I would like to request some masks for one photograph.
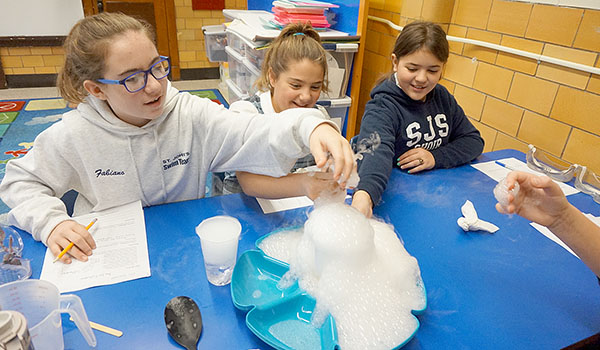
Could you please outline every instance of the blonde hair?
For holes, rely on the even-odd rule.
[[[268,90],[272,92],[272,87],[269,81],[269,72],[272,72],[276,79],[282,73],[288,70],[290,63],[301,61],[307,59],[321,66],[323,70],[323,80],[322,91],[328,91],[327,68],[327,60],[326,53],[321,44],[320,36],[309,23],[290,23],[284,28],[276,39],[272,42],[267,51],[265,57],[262,67],[261,75],[255,83],[260,90]]]
[[[155,35],[152,26],[144,20],[134,18],[121,13],[105,13],[95,15],[83,18],[74,25],[67,37],[63,45],[65,53],[65,61],[62,69],[58,75],[57,86],[62,97],[69,102],[77,104],[83,101],[88,94],[83,85],[84,81],[102,79],[105,69],[105,60],[109,45],[114,37],[129,31],[140,31],[144,33],[155,43]]]

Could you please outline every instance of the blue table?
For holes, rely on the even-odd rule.
[[[431,171],[412,176],[395,168],[381,205],[375,209],[375,214],[394,225],[409,253],[417,258],[428,295],[428,307],[420,318],[421,328],[404,349],[558,349],[600,332],[600,287],[595,276],[581,261],[534,229],[528,221],[517,216],[509,217],[496,212],[492,189],[497,183],[469,165],[452,169]],[[83,301],[90,320],[121,330],[125,333],[120,339],[97,331],[98,349],[181,349],[167,334],[163,319],[164,306],[173,296],[184,295],[193,298],[201,308],[204,326],[199,349],[266,349],[270,348],[250,332],[245,325],[245,314],[232,305],[229,287],[214,287],[206,281],[199,240],[193,230],[204,218],[224,214],[237,217],[244,226],[238,254],[254,247],[254,242],[262,235],[279,228],[301,224],[306,220],[307,208],[264,215],[255,199],[242,195],[230,195],[144,208],[152,277],[75,292]],[[462,231],[455,222],[461,215],[460,208],[468,198],[473,203],[480,217],[501,227],[495,234]],[[25,257],[32,259],[33,277],[39,278],[45,247],[25,234]],[[64,321],[66,349],[87,349],[86,343],[71,322]],[[589,196],[581,193],[567,197],[578,208],[599,216],[600,208]],[[477,162],[513,157],[524,160],[524,153],[505,150],[483,154]]]

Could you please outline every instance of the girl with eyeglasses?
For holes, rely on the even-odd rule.
[[[417,21],[406,25],[396,40],[391,56],[393,72],[382,80],[371,92],[371,100],[366,104],[357,141],[367,140],[375,134],[379,135],[381,143],[372,153],[364,153],[358,169],[360,181],[353,196],[352,205],[368,217],[372,216],[372,209],[380,200],[385,189],[393,167],[395,166],[412,174],[431,169],[448,168],[461,165],[471,161],[482,153],[484,142],[478,130],[473,126],[456,100],[439,82],[445,64],[449,56],[449,47],[445,32],[439,25],[431,22]]]
[[[8,215],[9,223],[31,233],[35,239],[47,245],[56,257],[71,241],[75,246],[60,261],[70,263],[72,258],[85,261],[95,247],[95,242],[87,230],[70,218],[60,197],[70,189],[78,192],[73,214],[80,215],[140,200],[144,206],[201,198],[205,193],[206,175],[212,171],[241,170],[275,176],[286,175],[296,159],[311,150],[318,164],[325,165],[328,152],[334,156],[336,164],[334,178],[345,182],[353,167],[352,149],[333,124],[322,120],[318,111],[311,109],[296,109],[283,112],[283,116],[229,111],[217,103],[174,89],[167,78],[171,68],[168,58],[159,55],[155,46],[153,31],[147,23],[119,13],[101,13],[81,20],[73,27],[65,41],[65,62],[57,83],[62,96],[69,102],[78,104],[77,109],[64,114],[62,119],[36,137],[34,148],[24,157],[8,162],[4,179],[0,185],[0,197],[11,209]]]

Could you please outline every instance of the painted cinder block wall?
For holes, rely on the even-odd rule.
[[[174,0],[175,4],[176,23],[178,38],[178,47],[181,69],[206,68],[215,68],[219,66],[218,62],[214,63],[209,61],[206,55],[204,37],[202,30],[202,26],[221,24],[225,22],[225,18],[221,10],[193,10],[192,5],[192,0]],[[247,9],[247,0],[225,0],[225,8],[230,9],[239,9],[243,10]]]
[[[64,50],[59,46],[55,47],[0,47],[0,57],[5,76],[6,75],[44,74],[56,74],[60,69],[64,60]]]
[[[225,19],[221,10],[192,10],[192,0],[174,0],[176,17],[178,47],[181,69],[208,68],[218,68],[218,63],[209,62],[206,56],[202,26],[225,23]],[[61,68],[64,58],[64,52],[61,46],[55,47],[0,47],[0,57],[5,75],[42,74],[56,74]],[[247,0],[225,0],[225,8],[232,9],[247,9]]]
[[[480,131],[486,142],[484,152],[511,148],[526,152],[529,143],[566,161],[585,165],[600,174],[600,76],[468,44],[450,42],[450,57],[444,71],[441,83],[453,93],[473,123]],[[428,20],[438,23],[452,36],[475,39],[600,68],[600,10],[587,9],[499,0],[412,0],[408,1],[370,0],[369,15],[387,19],[401,26],[416,19]],[[368,24],[359,107],[360,117],[369,98],[369,92],[378,78],[391,70],[390,54],[398,32],[385,24],[369,20]]]

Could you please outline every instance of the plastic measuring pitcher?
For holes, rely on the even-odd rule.
[[[96,346],[96,338],[91,328],[81,300],[77,295],[60,295],[58,288],[51,282],[35,279],[16,281],[0,285],[0,310],[13,310],[22,313],[27,320],[31,340],[36,350],[64,350],[61,313],[68,313],[73,319],[77,327],[91,348]]]

